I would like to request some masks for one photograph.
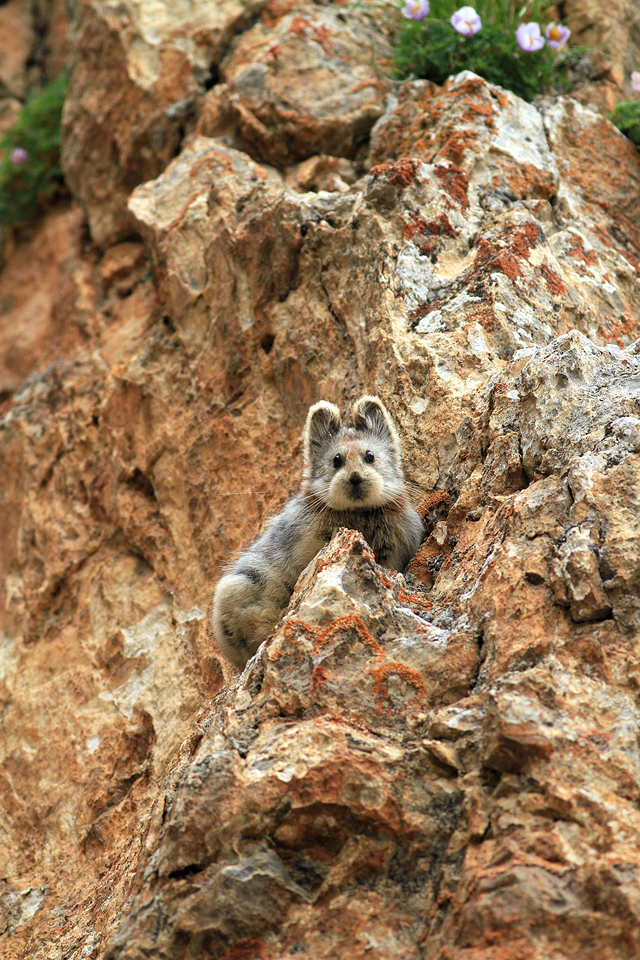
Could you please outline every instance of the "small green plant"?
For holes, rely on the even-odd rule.
[[[35,219],[64,184],[60,161],[60,140],[61,114],[69,79],[65,73],[24,104],[16,122],[0,143],[0,224],[14,226],[23,225]]]
[[[613,111],[608,117],[635,145],[640,147],[640,100],[634,100],[632,101],[622,101],[616,104]]]
[[[565,43],[570,31],[559,25],[549,24],[544,38],[537,23],[544,20],[551,5],[547,0],[534,0],[523,7],[510,0],[479,0],[475,8],[467,7],[457,8],[456,0],[407,0],[402,12],[404,17],[394,54],[395,73],[398,80],[411,77],[431,80],[440,85],[452,74],[469,70],[529,101],[546,88],[569,86],[569,57],[558,49]]]

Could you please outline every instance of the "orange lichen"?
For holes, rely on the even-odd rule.
[[[301,15],[297,15],[292,19],[288,29],[295,36],[301,39],[307,39],[319,44],[327,56],[332,56],[334,49],[331,39],[332,33],[325,25],[313,23],[310,19]]]
[[[468,318],[474,323],[478,323],[488,332],[492,331],[496,322],[496,317],[491,306],[485,305],[476,309]]]
[[[363,80],[358,83],[354,86],[350,88],[349,93],[355,93],[365,88],[370,87],[374,87],[380,91],[380,92],[385,93],[387,88],[381,81],[373,80]]]
[[[211,167],[215,165],[221,165],[229,175],[234,175],[234,170],[232,162],[223,152],[215,150],[211,150],[194,162],[190,168],[189,173],[190,177],[194,177],[200,172],[200,168],[206,164]]]
[[[420,516],[424,519],[430,510],[442,503],[449,505],[451,501],[451,497],[446,491],[440,490],[435,490],[426,496],[422,502],[418,510]]]
[[[328,679],[324,669],[324,665],[321,663],[316,666],[312,672],[310,682],[310,692],[313,693],[320,691]]]
[[[494,128],[494,116],[497,112],[495,108],[491,104],[479,103],[477,100],[466,97],[459,99],[458,103],[462,116],[467,123],[470,122],[477,117],[484,118],[485,125],[490,129]]]
[[[351,629],[355,631],[361,641],[370,651],[376,655],[375,663],[387,656],[375,639],[369,632],[360,618],[354,614],[348,614],[334,620],[325,628],[318,633],[314,642],[312,654],[317,655],[325,644],[343,631]]]
[[[196,199],[203,194],[206,193],[208,188],[204,188],[191,194],[189,198],[183,206],[178,214],[167,228],[167,233],[173,230],[181,223],[189,208]]]
[[[419,673],[405,664],[391,661],[379,665],[370,670],[374,679],[373,692],[376,702],[376,714],[396,712],[389,705],[390,697],[388,689],[388,681],[391,675],[397,676],[416,689],[416,693],[409,706],[413,705],[426,695],[425,683]],[[407,705],[403,704],[401,709],[406,709]]]
[[[558,275],[549,267],[544,263],[540,265],[540,271],[552,295],[558,297],[567,295],[567,289],[565,285]]]
[[[269,0],[265,8],[262,13],[262,20],[266,27],[273,27],[282,18],[293,9],[298,6],[298,0]]]
[[[594,250],[586,250],[582,239],[579,235],[574,233],[571,238],[567,251],[567,255],[584,263],[589,266],[593,266],[599,264],[599,259]]]
[[[434,168],[433,173],[439,181],[442,189],[463,209],[467,208],[469,203],[468,198],[469,177],[465,171],[454,164],[449,165],[437,164]]]
[[[423,255],[428,255],[435,251],[436,247],[433,238],[444,236],[455,238],[459,232],[453,227],[446,213],[442,213],[437,220],[429,222],[414,216],[411,221],[406,224],[403,230],[403,239],[411,241],[415,244]]]
[[[616,227],[623,235],[625,240],[631,244],[636,250],[640,252],[640,230],[622,214],[617,213],[614,207],[609,203],[603,201],[599,203],[600,208],[607,214],[614,223]]]
[[[474,270],[480,270],[487,273],[500,272],[513,281],[522,276],[520,265],[522,258],[515,255],[509,250],[504,249],[499,245],[481,238],[477,245],[477,253],[474,263]]]
[[[403,585],[398,592],[397,599],[399,603],[404,603],[422,610],[427,610],[431,609],[433,605],[432,601],[428,600],[420,594],[407,591]]]
[[[443,301],[436,301],[432,303],[419,306],[411,311],[408,318],[411,323],[415,323],[432,312],[441,308]]]
[[[270,58],[277,63],[282,50],[281,44],[276,41],[274,41],[256,57],[256,62],[260,62]]]
[[[389,177],[391,183],[401,189],[405,188],[414,182],[416,171],[420,162],[410,158],[404,158],[393,163],[381,163],[371,168],[370,175],[377,177],[385,175]]]
[[[320,632],[320,628],[309,624],[304,621],[293,618],[285,620],[282,626],[283,639],[287,642],[295,641],[296,637],[296,632],[300,632],[314,638]]]
[[[509,250],[525,259],[529,259],[529,252],[539,244],[544,235],[538,225],[530,221],[523,225],[508,224],[505,229],[504,234],[508,240]]]
[[[637,338],[640,334],[637,323],[633,319],[627,311],[622,311],[620,319],[614,316],[603,319],[598,328],[603,341],[616,343],[620,348],[624,348],[627,344]]]
[[[418,568],[428,560],[433,559],[443,553],[442,549],[430,539],[422,545],[422,546],[411,561],[410,566],[410,571],[415,574]]]

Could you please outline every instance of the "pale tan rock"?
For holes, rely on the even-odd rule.
[[[605,118],[567,97],[560,97],[553,101],[547,101],[541,104],[545,130],[551,148],[555,155],[564,180],[579,191],[580,198],[587,202],[590,215],[598,223],[600,210],[605,209],[618,233],[624,235],[626,244],[638,247],[637,223],[640,212],[640,158],[637,148]],[[611,159],[600,176],[594,176],[598,158],[604,154]],[[577,257],[570,251],[569,256]]]
[[[20,0],[10,0],[0,7],[0,95],[23,100],[27,91],[27,65],[36,40],[32,6]]]
[[[56,79],[64,69],[69,67],[73,41],[72,28],[80,6],[80,0],[42,0],[37,6],[38,26],[44,37],[43,63],[45,78],[50,81]]]
[[[285,175],[285,183],[301,192],[317,192],[321,191],[347,193],[358,178],[357,170],[354,164],[345,158],[326,156],[314,156],[287,169]]]
[[[47,215],[37,227],[31,240],[19,248],[9,257],[0,277],[0,396],[8,396],[18,389],[46,358],[53,360],[52,341],[63,348],[64,341],[80,340],[78,328],[67,330],[60,307],[65,286],[73,281],[73,268],[79,257],[81,215],[78,209],[55,211]]]
[[[100,271],[103,282],[108,289],[115,285],[119,290],[131,289],[131,275],[144,261],[146,256],[144,244],[130,241],[117,244],[107,250],[102,259],[100,266]]]
[[[189,119],[195,117],[196,104],[212,69],[232,35],[260,11],[266,0],[225,0],[212,6],[207,1],[181,5],[176,9],[160,4],[95,0],[82,5],[75,43],[74,68],[64,110],[62,162],[67,184],[86,212],[94,240],[103,247],[125,237],[132,231],[132,220],[126,209],[127,196],[138,183],[158,175],[175,153]]]
[[[14,124],[19,114],[21,107],[20,101],[14,98],[7,97],[0,100],[0,135],[3,135],[9,131]]]
[[[635,33],[639,8],[636,0],[615,0],[611,3],[604,4],[596,0],[568,0],[563,10],[564,20],[572,31],[572,41],[590,48],[594,51],[594,72],[596,76],[604,76],[612,88],[615,99],[631,99],[635,97],[630,80],[631,71],[637,70],[637,41]],[[591,94],[588,84],[583,92],[587,100]]]

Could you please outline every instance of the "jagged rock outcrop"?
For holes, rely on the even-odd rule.
[[[596,104],[605,111],[610,111],[617,100],[634,98],[635,94],[631,84],[631,73],[637,69],[638,61],[636,27],[639,8],[636,0],[616,0],[606,5],[583,0],[568,0],[562,12],[573,33],[573,41],[588,48],[592,75],[596,81],[585,85],[576,92],[582,102]]]
[[[97,0],[83,4],[75,44],[74,68],[64,114],[62,162],[67,183],[86,212],[93,239],[103,247],[125,238],[136,228],[127,209],[127,199],[135,186],[158,175],[178,151],[182,137],[198,123],[201,130],[223,135],[268,163],[292,164],[322,152],[352,158],[366,143],[369,131],[381,113],[390,81],[377,62],[390,54],[385,18],[338,6],[256,0],[226,0],[212,4],[206,0],[177,8],[134,1]]]
[[[438,89],[419,81],[400,86],[385,101],[385,22],[337,4],[231,3],[183,15],[163,8],[152,30],[140,5],[90,1],[82,9],[66,124],[66,172],[99,247],[82,236],[79,207],[53,213],[30,241],[47,275],[26,274],[30,251],[19,247],[0,282],[7,304],[0,340],[6,347],[0,427],[0,862],[0,946],[9,958],[276,958],[296,954],[322,958],[636,958],[638,951],[640,476],[640,163],[637,152],[605,119],[565,97],[531,106],[467,73]],[[300,471],[300,433],[309,404],[323,397],[343,405],[364,391],[380,393],[401,429],[407,474],[425,519],[425,541],[405,578],[380,569],[359,535],[343,530],[303,573],[284,618],[239,679],[217,654],[205,626],[212,585],[227,560],[294,491]],[[280,81],[297,85],[307,63],[320,73],[286,114]],[[93,103],[112,147],[94,151]],[[336,83],[349,99],[342,128],[334,126]],[[19,267],[37,292],[19,299]]]

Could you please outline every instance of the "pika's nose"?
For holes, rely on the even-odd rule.
[[[360,474],[356,472],[350,473],[349,479],[350,483],[356,486],[362,482],[362,478]]]

